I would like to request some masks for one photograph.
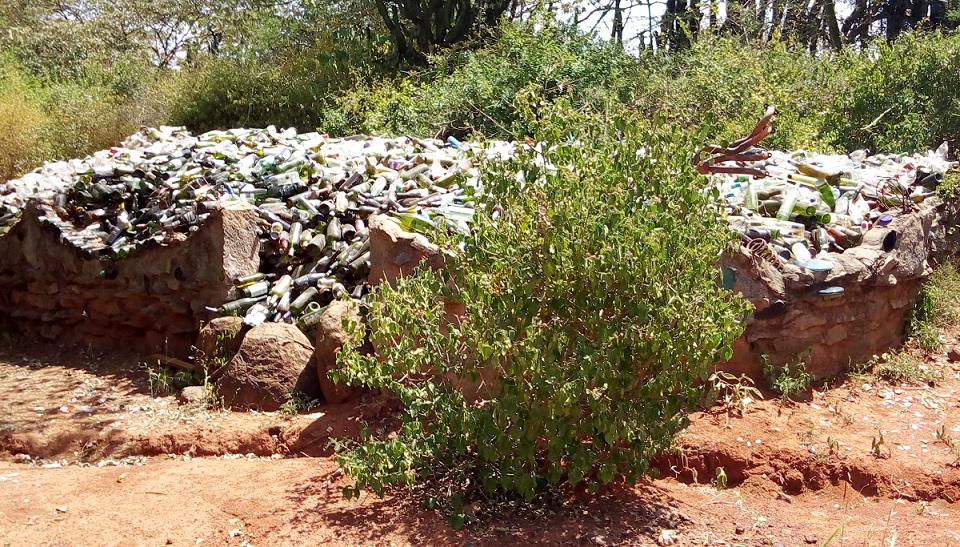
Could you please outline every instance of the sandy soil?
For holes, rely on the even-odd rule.
[[[343,500],[338,489],[349,480],[339,477],[327,441],[332,436],[353,434],[358,418],[381,419],[382,409],[370,403],[320,406],[293,418],[279,413],[240,413],[177,404],[175,396],[155,397],[149,393],[146,368],[129,357],[28,345],[0,348],[0,545],[253,545],[499,545],[841,545],[845,546],[960,545],[960,453],[943,442],[943,433],[960,440],[960,366],[940,354],[927,357],[927,366],[941,370],[945,379],[935,386],[865,384],[845,378],[815,390],[805,401],[783,405],[775,399],[751,403],[742,418],[718,408],[691,414],[692,426],[682,435],[676,451],[657,459],[663,478],[633,487],[613,485],[594,497],[575,495],[534,511],[506,515],[459,532],[447,528],[438,514],[420,509],[415,499],[402,492],[380,499],[370,494],[357,501]],[[883,432],[879,458],[871,448]],[[727,485],[718,489],[718,468]]]

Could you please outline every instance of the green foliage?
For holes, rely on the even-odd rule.
[[[110,77],[93,75],[88,79],[73,81],[55,81],[32,76],[9,55],[0,55],[0,182],[5,181],[37,166],[45,160],[79,157],[117,144],[144,124],[158,124],[164,116],[166,107],[163,96],[167,88],[155,72],[145,73],[139,87],[129,82],[141,76],[124,76],[119,72]],[[156,86],[144,85],[155,80]]]
[[[760,355],[763,363],[763,373],[772,389],[781,395],[781,403],[785,403],[789,399],[805,392],[812,385],[813,377],[806,369],[806,364],[802,359],[793,365],[786,364],[782,366],[776,366],[767,361],[766,356]]]
[[[45,120],[44,113],[28,96],[30,85],[28,79],[7,57],[0,56],[0,183],[15,176],[40,159],[40,131]]]
[[[0,177],[7,179],[48,159],[78,156],[113,145],[142,125],[175,124],[197,131],[238,126],[294,126],[305,131],[316,128],[335,136],[359,133],[538,138],[538,117],[523,114],[524,104],[567,102],[579,111],[609,116],[608,110],[638,110],[649,117],[659,113],[706,141],[721,141],[749,132],[766,102],[780,107],[776,132],[764,144],[771,147],[851,150],[865,145],[876,151],[909,151],[938,146],[945,138],[956,148],[960,114],[952,82],[960,61],[960,34],[912,33],[891,45],[810,55],[805,48],[779,41],[763,42],[703,35],[685,51],[666,54],[643,51],[637,58],[545,15],[500,26],[494,39],[433,55],[427,67],[409,72],[397,71],[390,60],[391,44],[373,9],[353,2],[335,6],[306,2],[300,12],[272,12],[265,7],[216,16],[216,23],[181,46],[180,70],[157,69],[154,57],[169,54],[151,50],[141,35],[115,36],[117,25],[138,21],[207,21],[210,12],[195,12],[191,3],[172,0],[155,7],[139,0],[125,13],[111,6],[94,20],[80,24],[55,14],[48,22],[42,11],[0,11],[0,19],[10,21],[11,32],[0,40],[0,140]]]
[[[321,31],[308,32],[300,27],[291,28],[279,16],[264,16],[260,27],[251,37],[249,46],[222,57],[209,57],[193,65],[177,77],[178,91],[170,117],[171,122],[198,131],[236,127],[292,126],[304,130],[318,129],[338,137],[353,132],[359,124],[345,113],[342,96],[372,78],[377,72],[375,61],[387,46],[381,42],[367,39],[354,29],[337,26],[335,18]]]
[[[715,473],[715,477],[711,482],[714,487],[719,490],[726,489],[728,484],[728,478],[723,467],[717,467]]]
[[[943,346],[941,331],[960,324],[960,275],[955,262],[949,260],[936,268],[925,283],[919,299],[907,324],[907,336],[921,348],[926,351],[939,351]]]
[[[634,61],[614,46],[597,41],[571,27],[549,19],[539,18],[531,21],[503,25],[496,41],[479,50],[460,50],[433,57],[427,69],[410,73],[405,78],[374,82],[363,92],[366,111],[358,113],[364,131],[387,134],[454,135],[462,138],[476,132],[487,137],[505,138],[533,133],[533,128],[517,109],[527,97],[536,97],[552,101],[562,98],[576,107],[592,107],[597,110],[612,101],[623,106],[629,102]]]
[[[935,148],[945,139],[955,146],[960,140],[960,98],[955,89],[960,66],[960,32],[943,35],[936,33],[907,33],[891,45],[879,44],[870,54],[848,55],[852,61],[849,84],[844,92],[835,96],[835,105],[830,109],[827,124],[837,134],[836,145],[844,149],[868,148],[875,151],[906,152]]]
[[[162,366],[155,368],[148,369],[148,385],[151,397],[166,396],[175,394],[184,387],[194,385],[204,385],[198,382],[193,373],[180,370],[176,370],[171,367]]]
[[[643,67],[637,81],[638,106],[648,113],[666,112],[680,123],[696,127],[711,138],[719,141],[749,134],[767,103],[779,107],[775,134],[764,141],[763,146],[787,149],[799,148],[828,149],[834,138],[824,126],[824,118],[838,95],[843,93],[851,78],[850,61],[847,57],[825,53],[816,57],[787,43],[755,41],[750,42],[713,36],[706,36],[699,39],[691,49],[669,56],[647,53],[640,59]]]
[[[482,490],[515,493],[529,500],[552,485],[585,483],[592,492],[621,474],[631,483],[650,471],[647,459],[669,446],[676,433],[687,424],[686,408],[692,408],[704,393],[707,367],[731,355],[731,342],[742,331],[745,302],[715,285],[714,259],[731,238],[714,214],[689,161],[694,143],[678,127],[656,118],[652,123],[635,117],[610,119],[532,103],[521,108],[527,120],[538,114],[538,132],[551,146],[525,151],[508,164],[483,163],[487,208],[478,214],[475,235],[463,240],[442,238],[447,245],[462,243],[463,251],[450,259],[449,278],[427,271],[375,290],[368,316],[370,336],[380,356],[363,356],[357,350],[365,333],[353,324],[353,338],[339,354],[338,379],[394,392],[405,405],[400,430],[385,438],[368,431],[359,446],[339,448],[338,461],[358,482],[344,492],[349,497],[368,487],[381,495],[385,488],[425,480],[436,486],[434,498],[449,500],[453,509]],[[463,302],[466,312],[462,322],[449,325],[443,299]],[[456,386],[481,380],[478,402]],[[507,211],[497,222],[488,219],[496,202]]]
[[[883,429],[878,430],[878,436],[872,438],[870,453],[876,458],[890,457],[890,450],[887,446],[887,455],[884,454],[883,449],[886,445]]]
[[[943,182],[937,188],[937,193],[940,198],[947,202],[956,202],[960,197],[960,173],[954,172],[949,172],[944,174]]]
[[[872,370],[874,376],[895,385],[904,383],[933,385],[942,379],[942,373],[938,370],[932,369],[911,353],[904,351],[900,351],[889,355],[885,354],[878,359]]]
[[[302,392],[294,391],[287,395],[287,400],[280,406],[280,412],[287,415],[294,416],[310,409],[314,401]]]

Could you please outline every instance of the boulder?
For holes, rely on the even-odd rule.
[[[426,267],[434,269],[443,269],[444,258],[438,247],[427,240],[423,235],[409,232],[387,217],[375,214],[369,218],[370,244],[370,267],[369,282],[373,285],[383,282],[392,284],[399,278],[413,273],[423,262]]]
[[[336,368],[337,353],[348,338],[343,326],[344,319],[350,319],[354,321],[361,321],[358,304],[352,301],[342,301],[338,300],[331,303],[323,313],[317,328],[315,353],[317,376],[326,402],[330,404],[337,404],[347,401],[356,394],[356,389],[346,385],[334,383],[328,376],[329,371]]]
[[[225,405],[237,408],[249,408],[270,411],[278,410],[292,392],[297,391],[311,398],[318,398],[321,393],[313,362],[314,348],[303,333],[293,325],[285,323],[265,323],[252,329],[245,335],[237,353],[220,374],[215,385],[217,395],[223,399]]]
[[[196,349],[195,356],[197,361],[209,365],[219,358],[223,358],[228,361],[238,352],[247,330],[240,317],[231,316],[213,318],[201,329],[195,345]]]

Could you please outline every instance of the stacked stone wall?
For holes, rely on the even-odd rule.
[[[124,259],[115,260],[94,256],[63,237],[65,225],[46,204],[34,202],[25,209],[19,222],[0,238],[0,320],[8,332],[33,334],[52,341],[121,348],[145,354],[161,352],[178,356],[188,356],[201,322],[213,317],[204,306],[217,306],[225,301],[235,279],[259,269],[259,245],[256,210],[239,202],[223,204],[195,232],[175,234],[168,244],[142,247]]]
[[[8,332],[29,332],[52,341],[121,348],[144,354],[159,353],[187,357],[202,323],[215,316],[205,309],[231,299],[234,279],[259,271],[258,218],[255,209],[241,202],[227,202],[193,233],[176,235],[169,244],[143,248],[120,261],[90,256],[63,237],[63,224],[46,205],[36,202],[26,208],[20,221],[0,239],[0,322]],[[929,205],[915,214],[897,216],[889,226],[869,230],[860,246],[829,257],[835,268],[828,272],[813,272],[788,263],[781,271],[743,249],[724,255],[720,267],[734,273],[734,289],[755,305],[743,335],[734,343],[734,357],[719,368],[761,379],[763,358],[775,365],[792,364],[802,360],[816,377],[829,377],[852,363],[859,363],[901,344],[905,322],[937,257],[946,255],[960,237],[952,228],[955,209]],[[421,237],[405,233],[391,223],[372,222],[371,282],[389,281],[412,270],[423,257],[431,267],[442,267],[437,249]],[[886,253],[881,245],[889,230],[897,231],[897,245]],[[823,294],[826,287],[843,287],[840,294]],[[464,310],[451,310],[454,318]]]
[[[949,247],[948,231],[940,220],[944,208],[931,203],[919,212],[897,216],[889,226],[873,228],[865,234],[863,244],[828,258],[834,265],[832,271],[814,272],[789,263],[780,271],[743,248],[725,256],[720,265],[735,276],[734,289],[750,301],[756,310],[750,315],[744,334],[734,342],[734,357],[719,368],[735,374],[746,374],[756,379],[762,378],[764,360],[774,365],[794,365],[803,360],[808,370],[818,379],[834,375],[850,365],[861,363],[901,345],[906,321],[920,294],[923,282],[929,275],[936,257],[944,255]],[[888,252],[883,251],[883,241],[890,231],[896,231],[896,246]],[[844,291],[833,295],[837,287]]]

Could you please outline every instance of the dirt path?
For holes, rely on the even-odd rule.
[[[335,467],[328,459],[237,460],[204,458],[185,461],[149,460],[143,465],[46,469],[12,464],[0,464],[0,545],[72,546],[77,545],[131,546],[142,545],[343,545],[654,545],[664,538],[676,538],[678,545],[775,545],[820,544],[842,525],[833,545],[944,545],[960,542],[960,527],[952,505],[936,501],[918,512],[916,504],[882,498],[864,499],[851,490],[833,487],[785,499],[750,488],[717,489],[665,480],[637,488],[612,487],[596,499],[566,505],[526,518],[513,518],[467,532],[453,532],[434,514],[419,510],[409,499],[391,497],[381,500],[370,495],[358,502],[346,502],[335,488],[325,489],[324,482]]]
[[[614,485],[595,498],[570,499],[536,511],[512,515],[458,533],[447,528],[437,514],[421,510],[406,494],[348,502],[338,494],[345,478],[329,480],[336,467],[326,445],[328,437],[351,433],[359,416],[376,419],[372,405],[321,406],[295,418],[276,413],[235,413],[179,405],[174,398],[150,395],[146,370],[124,356],[57,352],[45,347],[0,348],[0,448],[6,455],[0,463],[0,545],[308,545],[617,545],[842,545],[847,546],[960,545],[960,469],[953,466],[958,454],[942,437],[960,438],[960,367],[937,354],[924,365],[944,373],[936,387],[847,381],[814,391],[806,401],[784,405],[772,400],[753,402],[742,419],[717,411],[691,414],[692,425],[681,438],[678,452],[657,461],[666,478],[632,488]],[[884,439],[879,458],[870,450],[881,432]],[[718,468],[728,487],[719,490]]]

